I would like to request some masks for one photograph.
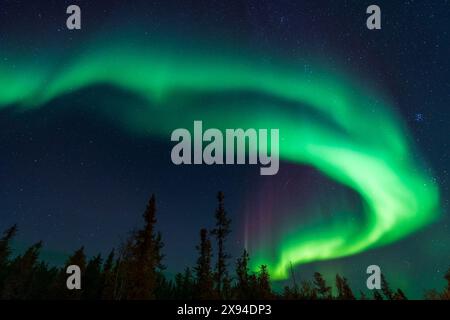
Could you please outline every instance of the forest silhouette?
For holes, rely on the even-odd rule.
[[[6,230],[0,240],[0,298],[21,300],[25,299],[112,300],[146,300],[150,299],[203,300],[235,299],[242,300],[270,300],[274,299],[301,300],[407,300],[406,294],[400,289],[391,289],[386,277],[381,275],[381,290],[374,290],[369,294],[353,291],[347,279],[339,274],[335,276],[334,290],[319,272],[315,272],[312,279],[297,283],[292,270],[291,283],[280,292],[273,291],[269,269],[262,264],[257,272],[251,272],[249,267],[250,255],[245,249],[233,264],[226,248],[226,241],[231,231],[231,222],[225,209],[224,194],[220,191],[217,196],[218,204],[214,214],[215,226],[211,231],[204,228],[199,231],[199,242],[195,247],[197,254],[196,264],[170,278],[165,273],[162,234],[156,230],[156,200],[153,194],[149,200],[143,216],[145,225],[140,229],[134,230],[117,251],[113,249],[105,259],[99,254],[88,259],[83,246],[75,251],[61,267],[54,267],[38,258],[43,245],[41,241],[28,248],[23,254],[13,255],[12,242],[18,230],[16,225]],[[80,290],[68,290],[66,284],[68,276],[66,270],[69,265],[78,265],[81,271],[82,286]],[[442,292],[433,289],[424,293],[424,299],[441,300],[450,300],[450,269],[445,275],[446,286]]]

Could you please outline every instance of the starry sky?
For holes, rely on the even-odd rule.
[[[158,64],[166,64],[175,56],[185,70],[202,69],[200,60],[223,61],[217,57],[247,56],[249,61],[275,70],[275,65],[295,65],[300,78],[313,81],[322,75],[344,73],[379,94],[364,107],[377,118],[382,100],[389,100],[388,108],[410,147],[407,160],[419,164],[410,168],[411,173],[424,175],[439,191],[436,218],[386,244],[363,249],[354,254],[297,264],[295,270],[299,278],[309,278],[314,271],[321,271],[329,280],[338,272],[345,275],[355,289],[364,288],[367,265],[378,264],[391,282],[413,297],[420,297],[425,289],[443,287],[443,275],[450,265],[449,168],[449,145],[448,138],[450,91],[449,69],[450,37],[448,29],[450,1],[376,1],[382,11],[382,30],[370,31],[365,28],[367,1],[205,1],[14,1],[0,0],[0,71],[0,138],[0,230],[17,222],[20,232],[15,245],[18,251],[38,240],[44,240],[43,257],[55,264],[62,263],[70,252],[84,244],[88,254],[105,253],[120,244],[131,229],[140,225],[142,212],[151,193],[156,193],[158,208],[158,228],[163,234],[168,272],[173,273],[193,264],[199,228],[212,228],[217,190],[225,193],[227,210],[233,221],[228,247],[234,258],[246,245],[263,242],[254,250],[277,251],[277,237],[288,232],[285,225],[308,226],[310,221],[321,225],[339,220],[339,231],[351,228],[356,220],[363,224],[365,204],[356,190],[333,179],[311,165],[300,165],[294,161],[282,161],[279,174],[273,177],[261,177],[258,166],[174,166],[170,159],[171,141],[167,131],[176,129],[180,118],[199,115],[197,110],[213,102],[246,123],[256,109],[233,107],[235,100],[262,106],[275,115],[280,106],[274,98],[259,92],[220,93],[220,97],[209,95],[199,97],[181,92],[172,94],[170,103],[179,106],[172,112],[144,112],[149,101],[126,86],[119,86],[103,81],[92,81],[82,86],[61,76],[61,70],[78,70],[103,53],[131,66],[138,55],[125,54],[122,46],[160,48],[169,55],[159,57]],[[82,30],[66,30],[66,9],[69,4],[78,4],[82,11]],[[366,121],[367,131],[384,133],[389,123],[352,116],[351,122]],[[142,127],[157,126],[160,121],[165,124],[160,134],[142,134]],[[301,111],[298,115],[322,123],[318,116]],[[130,114],[123,109],[132,110],[133,125],[129,124]],[[291,103],[285,101],[282,107],[291,108]],[[148,122],[135,121],[142,115]],[[190,105],[188,113],[181,108]],[[273,83],[279,81],[275,72]]]

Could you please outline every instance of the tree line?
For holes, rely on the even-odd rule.
[[[381,276],[381,289],[372,291],[370,295],[361,291],[356,293],[351,289],[348,279],[338,274],[335,278],[335,291],[319,272],[315,272],[312,280],[304,280],[297,284],[293,271],[291,282],[280,293],[273,290],[268,267],[262,264],[257,272],[252,272],[249,267],[250,255],[245,249],[235,262],[234,266],[230,266],[231,256],[227,253],[225,243],[231,231],[231,221],[225,209],[223,192],[219,192],[217,196],[218,204],[214,215],[215,225],[212,231],[204,228],[199,231],[199,242],[196,247],[197,253],[196,264],[170,278],[165,275],[162,234],[156,230],[156,200],[154,194],[150,198],[143,216],[145,225],[140,229],[134,230],[117,251],[113,249],[105,258],[100,254],[87,259],[84,247],[79,248],[66,261],[64,266],[59,267],[51,266],[46,262],[39,259],[42,246],[42,241],[34,244],[21,254],[14,257],[11,246],[18,229],[15,225],[5,231],[0,241],[0,299],[74,299],[97,300],[194,299],[202,300],[219,299],[298,299],[309,300],[314,299],[359,300],[407,300],[406,294],[400,289],[392,290],[384,275]],[[68,290],[66,286],[66,270],[69,265],[78,265],[82,275],[82,290]],[[443,291],[431,290],[425,293],[424,299],[450,299],[450,269],[444,277],[448,284]],[[231,268],[235,269],[233,276],[228,272]]]

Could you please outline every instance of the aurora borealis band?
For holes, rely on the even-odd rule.
[[[280,128],[280,157],[284,162],[313,167],[329,178],[355,191],[362,198],[364,223],[324,225],[318,228],[299,230],[268,244],[251,243],[252,234],[247,235],[255,256],[254,265],[267,264],[274,279],[286,279],[289,266],[353,255],[369,249],[392,243],[407,236],[434,221],[439,214],[439,194],[437,185],[412,155],[415,150],[404,127],[393,111],[391,103],[385,94],[366,85],[366,80],[351,75],[350,71],[328,71],[325,63],[315,62],[316,73],[305,75],[294,61],[274,61],[267,63],[253,61],[252,55],[234,54],[211,49],[206,51],[154,45],[141,45],[139,41],[125,41],[120,37],[108,41],[101,41],[76,51],[62,61],[52,57],[51,49],[47,53],[49,57],[43,62],[11,52],[11,59],[0,61],[0,108],[14,108],[22,112],[31,112],[53,100],[91,86],[106,85],[137,95],[142,101],[140,108],[132,108],[123,101],[119,108],[110,108],[106,102],[98,111],[115,119],[119,124],[134,134],[155,136],[168,142],[170,130],[180,127],[190,128],[193,120],[202,120],[208,127],[227,128]],[[297,213],[294,208],[289,214],[295,227]]]

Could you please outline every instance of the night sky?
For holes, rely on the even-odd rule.
[[[405,171],[423,176],[439,189],[435,218],[383,245],[364,248],[344,257],[296,264],[297,277],[306,279],[319,270],[330,280],[338,272],[348,277],[353,288],[364,288],[367,265],[378,264],[393,285],[402,288],[410,297],[420,297],[426,289],[444,287],[443,275],[450,265],[449,191],[450,61],[449,1],[375,1],[382,9],[382,30],[370,31],[366,28],[366,8],[374,1],[206,1],[12,1],[0,0],[0,199],[0,230],[18,223],[19,233],[15,246],[19,251],[39,240],[44,240],[43,258],[57,264],[64,262],[67,255],[84,244],[87,254],[106,253],[125,239],[129,231],[142,224],[142,213],[151,194],[156,194],[158,229],[162,232],[168,273],[175,273],[195,263],[199,229],[203,227],[212,228],[217,191],[223,191],[233,230],[227,245],[234,259],[246,245],[266,252],[262,256],[276,255],[285,234],[309,228],[309,224],[335,224],[340,231],[364,224],[365,204],[356,190],[326,175],[309,163],[304,165],[292,158],[282,162],[277,176],[259,176],[259,166],[175,166],[170,160],[170,133],[186,120],[187,126],[209,108],[223,117],[233,114],[231,121],[243,127],[258,113],[274,115],[284,112],[319,123],[323,129],[331,127],[314,112],[296,111],[293,101],[278,99],[258,90],[213,90],[204,94],[196,94],[202,88],[194,81],[181,90],[165,91],[173,79],[183,79],[180,70],[161,67],[156,86],[163,93],[150,103],[145,94],[136,94],[147,75],[108,75],[104,77],[115,81],[93,80],[80,84],[85,74],[96,69],[88,63],[107,53],[105,61],[130,66],[130,70],[138,70],[143,48],[171,54],[159,54],[155,65],[169,66],[174,59],[193,78],[197,79],[196,71],[208,73],[208,62],[238,61],[236,80],[244,79],[247,60],[272,71],[295,65],[300,78],[313,82],[323,74],[349,75],[348,89],[352,96],[360,86],[378,94],[361,107],[372,110],[374,116],[342,115],[352,126],[360,122],[375,136],[379,131],[381,144],[388,129],[383,121],[385,104],[388,114],[408,145],[408,162],[415,163]],[[66,30],[66,6],[77,3],[82,9],[82,30]],[[225,83],[224,79],[211,72],[211,83]],[[279,73],[273,71],[267,83],[277,83]],[[207,112],[212,127],[219,121]],[[365,144],[356,137],[348,137],[349,141]]]

